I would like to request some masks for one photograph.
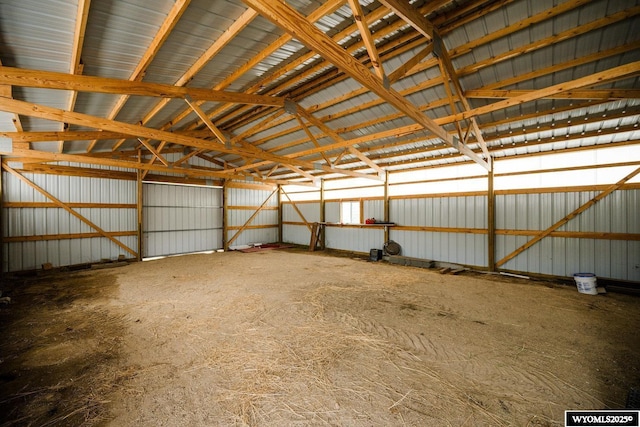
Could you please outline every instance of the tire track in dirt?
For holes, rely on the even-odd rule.
[[[412,352],[422,353],[429,355],[436,360],[450,360],[460,357],[460,355],[448,348],[433,342],[430,338],[423,334],[417,334],[401,329],[393,328],[371,319],[362,320],[344,312],[334,311],[324,313],[325,317],[344,324],[359,330],[367,334],[371,334],[384,339]]]
[[[588,391],[580,388],[576,385],[562,379],[551,372],[546,371],[532,364],[515,367],[515,366],[504,367],[502,370],[506,378],[510,378],[512,383],[516,385],[520,391],[524,391],[528,389],[530,392],[525,394],[535,393],[547,397],[550,403],[568,399],[583,408],[594,408],[605,407],[606,404]]]

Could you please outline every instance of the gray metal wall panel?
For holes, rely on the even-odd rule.
[[[287,225],[283,227],[283,242],[304,245],[309,245],[311,236],[308,228],[304,225]]]
[[[122,254],[128,257],[133,256],[106,238],[87,238],[85,239],[69,239],[28,242],[4,243],[5,250],[3,267],[5,271],[16,271],[38,269],[46,262],[59,266],[96,262],[106,259],[115,259]],[[136,192],[136,183],[131,181],[81,177],[73,177],[24,173],[24,176],[63,202],[104,203],[120,203],[135,204],[137,199]],[[96,232],[93,229],[61,208],[4,208],[3,235],[9,237]],[[75,208],[73,209],[106,231],[134,231],[137,227],[136,209],[105,208]],[[5,171],[3,175],[3,197],[5,202],[49,202],[43,195]],[[137,246],[137,236],[127,236],[115,238],[134,250]]]
[[[143,252],[145,257],[150,257],[220,249],[222,245],[222,189],[214,187],[181,186],[145,183],[143,187]]]
[[[570,276],[578,272],[590,272],[602,277],[624,280],[640,281],[640,242],[598,239],[547,237],[503,265],[504,269],[561,276]],[[595,191],[552,193],[517,195],[500,195],[496,197],[497,229],[544,230],[597,195]],[[640,232],[640,222],[638,214],[640,207],[640,190],[624,190],[613,193],[558,229],[560,231],[635,233]],[[498,260],[515,250],[530,240],[532,236],[512,236],[498,235],[496,239],[496,256]]]
[[[378,220],[384,220],[384,200],[365,200],[363,204],[364,206],[364,218],[374,218]]]
[[[249,226],[256,225],[273,226],[271,227],[256,229],[246,229],[231,243],[231,247],[256,243],[270,243],[278,241],[278,211],[273,209],[269,209],[260,211],[251,222]],[[273,190],[263,190],[236,188],[228,188],[227,193],[228,198],[227,203],[228,206],[254,206],[256,210],[272,195]],[[228,209],[227,214],[228,227],[242,227],[247,221],[255,212],[255,210],[239,209]],[[278,207],[278,197],[277,193],[270,198],[264,207]],[[230,241],[236,234],[239,230],[229,230],[226,240]]]
[[[395,230],[392,228],[390,234],[390,239],[396,241],[401,247],[401,254],[404,256],[476,266],[485,266],[487,263],[487,236],[482,234],[474,234],[404,231]]]
[[[208,230],[192,230],[180,231],[152,232],[144,234],[144,245],[149,248],[148,257],[172,254],[177,254],[190,253],[215,249],[219,249],[222,238],[222,229],[210,229]]]
[[[382,249],[384,242],[384,231],[380,228],[362,228],[340,227],[326,227],[326,247],[334,249],[358,252],[369,253],[370,249]]]
[[[467,228],[475,228],[486,229],[487,215],[486,199],[481,196],[413,198],[394,199],[390,200],[390,211],[391,221],[403,226]],[[390,237],[401,245],[403,255],[419,258],[478,266],[486,266],[488,261],[487,250],[487,238],[485,234],[429,232],[419,231],[401,231],[391,228]]]
[[[278,227],[270,227],[272,228],[258,229],[245,229],[237,239],[233,241],[231,247],[235,246],[259,243],[270,243],[278,241]],[[233,238],[237,232],[237,230],[231,230],[229,234],[229,239]]]
[[[316,203],[296,203],[296,206],[301,213],[308,222],[320,222],[320,205],[317,201]],[[288,222],[303,222],[303,220],[295,209],[292,204],[288,203],[283,203],[283,221]]]
[[[330,202],[326,201],[325,204],[325,218],[327,222],[340,223],[340,202]]]

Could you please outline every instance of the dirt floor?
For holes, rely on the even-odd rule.
[[[561,426],[565,409],[623,408],[629,388],[640,385],[640,298],[622,294],[582,295],[572,286],[478,274],[442,275],[436,271],[293,250],[246,253],[233,252],[175,257],[114,268],[26,277],[1,285],[13,304],[0,307],[0,425],[212,426],[217,425],[296,426],[334,425],[339,426]]]

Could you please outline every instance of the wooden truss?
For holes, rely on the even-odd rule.
[[[176,0],[128,79],[121,80],[84,76],[81,58],[90,5],[89,0],[79,1],[68,73],[57,73],[0,66],[0,110],[13,114],[16,131],[0,134],[13,140],[13,148],[0,153],[34,168],[58,170],[51,162],[64,161],[122,167],[141,171],[143,179],[151,173],[169,173],[177,179],[249,180],[274,184],[317,185],[319,177],[353,177],[380,180],[396,157],[419,154],[420,158],[402,161],[407,168],[429,160],[448,148],[447,157],[465,156],[490,171],[496,136],[485,131],[496,125],[485,118],[491,113],[547,98],[585,100],[584,105],[613,100],[639,97],[637,89],[601,88],[602,84],[639,76],[640,62],[630,63],[539,90],[513,90],[506,87],[639,49],[640,42],[619,46],[472,90],[465,90],[460,79],[520,54],[531,52],[639,15],[640,7],[634,6],[476,63],[456,69],[453,61],[479,47],[583,6],[588,0],[570,0],[448,51],[442,38],[460,26],[501,8],[508,0],[485,1],[475,0],[449,13],[428,16],[448,2],[441,0],[429,2],[419,8],[400,0],[380,0],[381,6],[367,10],[356,0],[346,0],[355,22],[330,37],[313,24],[345,5],[345,0],[329,0],[305,17],[281,1],[244,0],[249,7],[204,51],[171,86],[142,81],[150,65],[191,2]],[[194,88],[187,84],[260,14],[286,32],[212,88]],[[310,49],[269,73],[243,92],[229,92],[228,87],[294,38]],[[69,97],[63,109],[12,99],[11,87],[30,87],[69,91]],[[116,95],[105,118],[74,112],[77,93],[84,91]],[[350,77],[362,87],[318,105],[301,108],[302,99]],[[394,106],[396,113],[364,123],[354,123],[342,128],[333,128],[330,122],[384,103]],[[136,124],[115,120],[130,98],[141,96],[158,98]],[[436,66],[441,74],[402,91],[392,88],[393,83]],[[405,117],[416,123],[359,136],[344,137],[355,130]],[[414,105],[407,99],[414,93],[442,85],[447,96],[424,105]],[[20,115],[56,121],[58,128],[45,132],[24,132]],[[328,108],[370,92],[378,98],[330,115],[322,112]],[[150,125],[173,99],[184,100],[184,108],[162,125]],[[392,72],[385,72],[385,61],[411,50],[413,56]],[[67,152],[65,141],[86,141],[85,153]],[[409,25],[409,29],[391,43],[383,44],[378,40]],[[110,153],[95,152],[98,141],[115,140]],[[450,114],[431,119],[427,113],[438,107],[448,107]],[[57,148],[35,151],[31,144],[51,141]],[[498,100],[474,109],[469,100],[475,98]],[[260,146],[278,137],[289,141],[264,150]],[[361,39],[344,48],[339,41],[358,33]],[[374,28],[376,22],[394,13],[399,19]],[[210,166],[192,167],[191,159],[204,159]],[[413,144],[434,138],[437,142],[425,143],[418,153]],[[295,71],[317,56],[318,60],[302,72]],[[135,142],[135,149],[120,149],[126,141]],[[169,161],[169,153],[183,152],[177,160]],[[309,79],[328,66],[333,67],[315,79]],[[96,130],[69,130],[70,126],[88,127]],[[187,125],[179,125],[195,114],[196,120]],[[274,128],[284,125],[286,129],[273,133]],[[296,131],[303,137],[291,137]]]

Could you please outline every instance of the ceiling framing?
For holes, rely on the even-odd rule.
[[[0,153],[6,161],[21,162],[31,170],[72,170],[75,163],[115,170],[139,170],[177,180],[207,179],[242,180],[280,184],[317,185],[319,179],[350,177],[383,180],[386,172],[473,162],[489,171],[495,159],[636,143],[640,140],[640,34],[640,4],[636,1],[596,0],[438,0],[409,2],[402,0],[289,0],[283,3],[265,0],[141,0],[136,2],[71,0],[49,10],[38,1],[0,2],[0,138],[5,138]]]

